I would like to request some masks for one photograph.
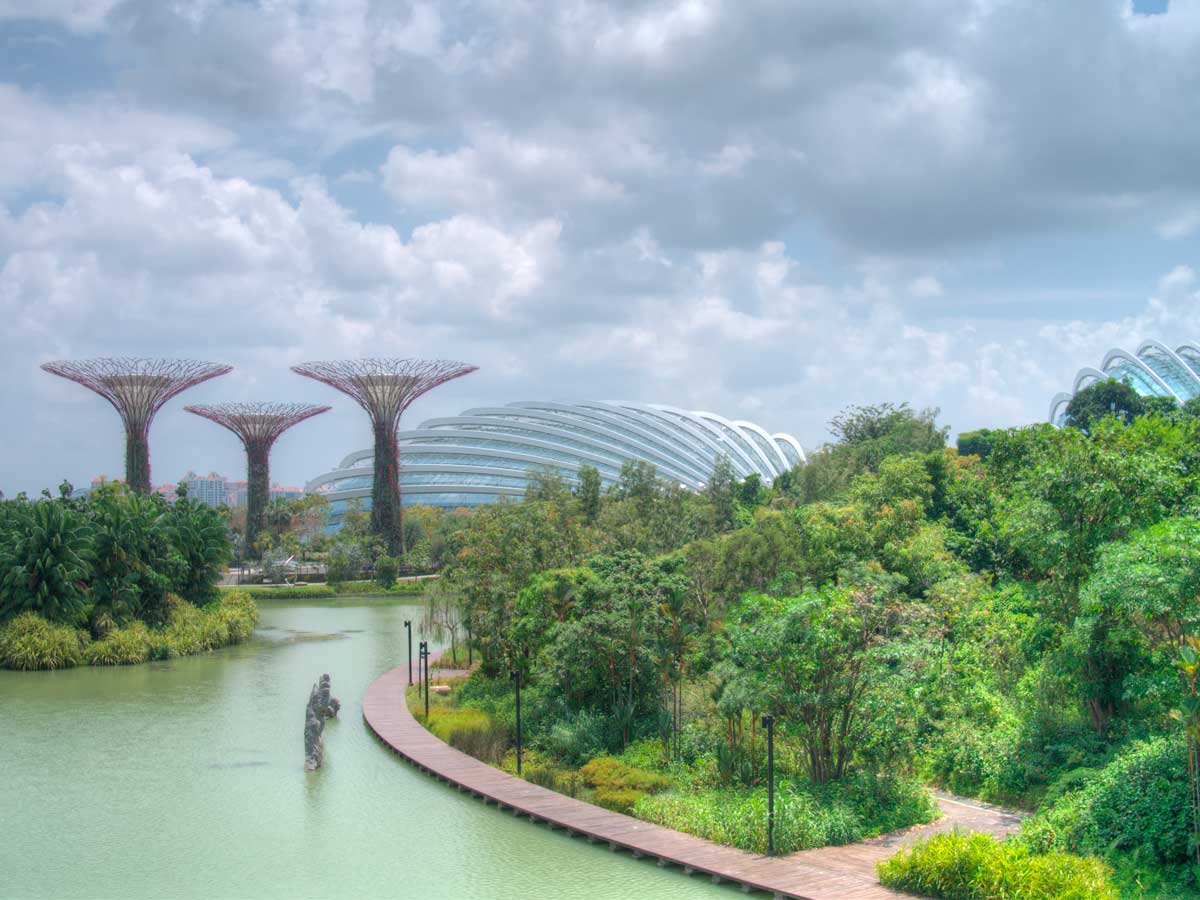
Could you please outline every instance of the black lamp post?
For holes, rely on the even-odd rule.
[[[511,675],[515,683],[515,704],[516,726],[516,770],[519,777],[522,772],[522,736],[521,713],[521,674],[520,670],[513,670]]]
[[[429,716],[430,701],[429,694],[429,653],[428,644],[425,640],[420,643],[420,660],[423,665],[424,679],[425,720],[428,724]]]
[[[774,728],[774,717],[770,715],[763,715],[762,722],[767,730],[768,764],[768,856],[775,856],[774,839],[774,755],[773,750]]]
[[[408,685],[412,686],[413,682],[412,663],[412,639],[411,620],[405,620],[404,625],[407,632],[408,668]]]

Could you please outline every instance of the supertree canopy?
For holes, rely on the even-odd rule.
[[[149,429],[155,415],[166,402],[188,388],[231,371],[232,366],[193,360],[157,359],[114,357],[49,362],[42,365],[44,370],[79,383],[106,398],[121,415],[126,431],[126,482],[132,490],[142,493],[150,493],[150,468],[148,442]]]
[[[378,358],[307,363],[291,367],[294,372],[318,380],[349,395],[365,409],[370,417],[374,433],[374,472],[372,490],[371,531],[382,539],[391,556],[404,553],[403,517],[399,484],[399,457],[396,434],[402,414],[415,399],[441,384],[475,371],[477,367],[453,361],[412,359]]]
[[[304,420],[327,411],[331,407],[300,403],[247,402],[227,402],[208,405],[192,405],[185,407],[187,411],[211,420],[235,433],[242,442],[247,454],[247,512],[245,544],[251,552],[266,523],[270,479],[269,470],[269,456],[274,443],[286,430]]]

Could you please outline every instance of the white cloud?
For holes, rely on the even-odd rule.
[[[939,297],[943,295],[943,288],[941,283],[936,277],[929,275],[923,275],[909,282],[907,290],[912,296],[923,299]]]
[[[39,0],[35,3],[30,0],[0,0],[0,22],[7,19],[24,20],[39,20],[56,22],[73,31],[88,32],[102,28],[109,14],[122,0]]]

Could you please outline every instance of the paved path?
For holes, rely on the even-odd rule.
[[[960,825],[1003,835],[1018,826],[1020,820],[1011,814],[943,795],[938,798],[948,817],[935,825],[908,830],[851,845],[804,851],[780,858],[771,858],[732,848],[616,813],[524,781],[453,749],[426,730],[409,712],[404,695],[407,679],[407,667],[397,667],[371,683],[361,703],[366,724],[385,744],[414,765],[448,784],[517,815],[524,815],[575,835],[657,860],[659,865],[676,864],[689,874],[698,873],[739,884],[747,891],[755,889],[798,900],[894,900],[907,896],[880,886],[875,876],[874,863],[892,854],[898,845],[932,832]]]

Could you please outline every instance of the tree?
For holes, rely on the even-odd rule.
[[[986,459],[991,453],[995,440],[1002,431],[984,428],[959,434],[956,444],[958,452],[964,456],[972,455],[977,456],[981,459]]]
[[[777,598],[762,594],[747,595],[735,611],[729,629],[732,662],[752,673],[782,725],[793,731],[804,748],[809,777],[819,785],[843,777],[871,731],[871,694],[880,690],[887,673],[879,654],[897,615],[873,589],[853,590],[828,586],[793,597]]]
[[[767,490],[762,483],[761,476],[757,473],[750,473],[741,483],[738,488],[737,499],[745,507],[752,508],[762,504],[767,494]]]
[[[917,413],[906,404],[881,403],[867,406],[855,405],[846,408],[832,419],[828,427],[840,447],[851,448],[857,471],[872,471],[888,456],[912,452],[925,453],[945,447],[949,427],[937,427],[936,418],[940,411],[936,408],[927,408]]]
[[[586,465],[579,469],[579,481],[576,491],[585,522],[590,525],[595,523],[600,513],[601,505],[601,480],[599,471],[595,467]]]
[[[92,531],[82,516],[66,502],[45,500],[31,503],[18,501],[2,501],[5,511],[0,523],[0,623],[29,610],[51,620],[73,624],[83,615],[88,599],[87,581],[91,574]]]
[[[1200,522],[1189,516],[1169,518],[1134,533],[1126,540],[1108,544],[1101,549],[1094,570],[1083,591],[1083,608],[1090,614],[1109,612],[1135,624],[1150,642],[1176,652],[1181,649],[1186,635],[1200,633]]]
[[[705,490],[705,494],[710,506],[712,518],[712,526],[715,532],[722,533],[733,530],[736,511],[736,497],[737,479],[732,465],[727,456],[721,454],[717,458]]]
[[[653,464],[642,460],[632,460],[624,463],[621,469],[618,481],[611,491],[618,500],[631,500],[638,514],[643,520],[649,520],[653,512],[654,503],[659,493],[659,488],[656,469]]]
[[[1127,383],[1110,378],[1095,383],[1077,392],[1068,403],[1065,420],[1066,424],[1087,433],[1102,419],[1109,416],[1115,416],[1127,424],[1145,411],[1143,398]]]
[[[165,526],[169,537],[182,561],[178,576],[173,586],[176,593],[184,599],[198,606],[202,606],[217,598],[217,584],[230,554],[229,530],[215,510],[203,504],[190,501],[184,491],[165,515]]]
[[[130,493],[121,485],[105,485],[88,497],[87,510],[95,536],[93,561],[91,627],[94,634],[101,636],[114,625],[124,625],[138,617],[153,623],[164,620],[167,614],[167,594],[188,576],[183,570],[184,558],[175,548],[165,521],[168,506],[160,497]]]

